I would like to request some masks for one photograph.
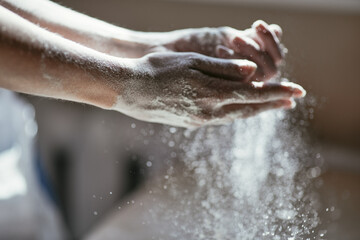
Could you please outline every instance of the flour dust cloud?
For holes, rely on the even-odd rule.
[[[202,128],[198,130],[181,132],[187,140],[181,143],[182,154],[179,162],[169,166],[164,175],[160,176],[151,192],[154,205],[149,211],[150,219],[158,223],[160,233],[152,236],[152,239],[182,239],[217,240],[236,239],[243,240],[266,239],[278,240],[313,239],[321,239],[313,232],[320,222],[317,213],[317,198],[311,191],[309,187],[311,179],[306,172],[306,164],[308,156],[305,145],[302,139],[302,132],[291,125],[289,118],[281,111],[270,111],[251,118],[237,121],[233,124],[228,126]]]

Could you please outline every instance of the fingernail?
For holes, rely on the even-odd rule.
[[[301,88],[295,88],[294,91],[294,97],[300,98],[306,96],[306,90],[304,88],[300,87]]]
[[[305,96],[306,94],[306,90],[301,86],[297,84],[290,82],[281,82],[281,85],[286,87],[290,88],[290,89],[292,92],[293,97],[300,98]]]

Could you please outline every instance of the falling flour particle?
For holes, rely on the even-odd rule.
[[[301,136],[298,132],[286,124],[287,120],[283,112],[275,111],[270,111],[245,120],[240,120],[229,126],[202,128],[193,132],[184,131],[184,136],[189,139],[187,144],[182,144],[183,154],[182,161],[177,166],[168,168],[179,170],[171,171],[164,177],[159,178],[158,189],[154,189],[152,196],[157,205],[149,213],[153,219],[166,225],[167,231],[159,233],[158,239],[182,239],[217,240],[290,239],[307,239],[319,222],[316,210],[313,206],[316,199],[306,191],[311,178],[316,177],[319,173],[318,168],[304,173],[300,151],[304,147]],[[156,200],[167,194],[172,198],[168,203]]]

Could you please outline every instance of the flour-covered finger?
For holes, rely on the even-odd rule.
[[[270,26],[269,24],[269,27],[276,35],[279,40],[281,40],[283,32],[281,27],[279,25],[275,24],[271,24]]]
[[[213,98],[218,99],[217,106],[221,106],[229,104],[261,103],[278,100],[287,100],[291,98],[300,98],[306,95],[306,91],[298,84],[286,82],[279,83],[250,82],[252,83],[245,83],[237,85],[236,84],[219,87],[216,89],[211,94]]]
[[[264,21],[259,20],[254,23],[254,26],[259,37],[260,38],[263,45],[262,48],[267,52],[268,52],[273,59],[276,64],[278,64],[282,61],[283,57],[283,55],[280,48],[280,42],[276,35],[269,27]]]
[[[273,83],[253,82],[252,87],[246,90],[248,94],[248,98],[249,102],[265,102],[283,99],[298,98],[304,97],[306,94],[304,88],[297,84],[289,82]]]
[[[287,109],[294,108],[295,106],[295,102],[291,99],[287,99],[289,100],[277,100],[263,103],[245,104],[234,104],[223,106],[219,111],[219,115],[223,118],[227,119],[231,121],[241,118],[245,118],[253,116],[258,114],[262,112],[274,109]]]
[[[260,45],[255,42],[252,38],[236,36],[232,41],[234,50],[241,55],[247,56],[254,55],[254,57],[259,56],[260,56],[260,50],[261,52]]]
[[[216,58],[200,55],[194,60],[195,60],[191,68],[199,71],[206,75],[223,79],[228,80],[233,80],[244,81],[249,79],[253,75],[257,68],[257,66],[255,63],[248,60],[240,59],[224,59]]]
[[[236,37],[233,41],[234,46],[236,54],[241,58],[249,59],[254,62],[258,65],[258,69],[255,74],[256,75],[252,78],[256,81],[262,81],[267,80],[274,76],[277,72],[277,68],[272,58],[268,53],[260,50],[260,46],[251,39],[246,38],[242,37]]]

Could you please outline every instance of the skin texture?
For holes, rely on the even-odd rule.
[[[15,91],[91,104],[102,108],[115,110],[141,120],[162,123],[184,127],[197,127],[205,125],[224,124],[231,122],[235,119],[248,117],[270,109],[295,107],[293,98],[303,97],[306,93],[300,86],[293,83],[274,83],[266,82],[276,75],[285,55],[280,42],[282,31],[278,25],[269,25],[262,21],[255,22],[251,28],[241,31],[229,27],[189,29],[160,33],[151,33],[137,32],[117,27],[44,0],[21,1],[15,0],[0,1],[0,86]],[[56,18],[54,12],[61,14],[63,18]]]

